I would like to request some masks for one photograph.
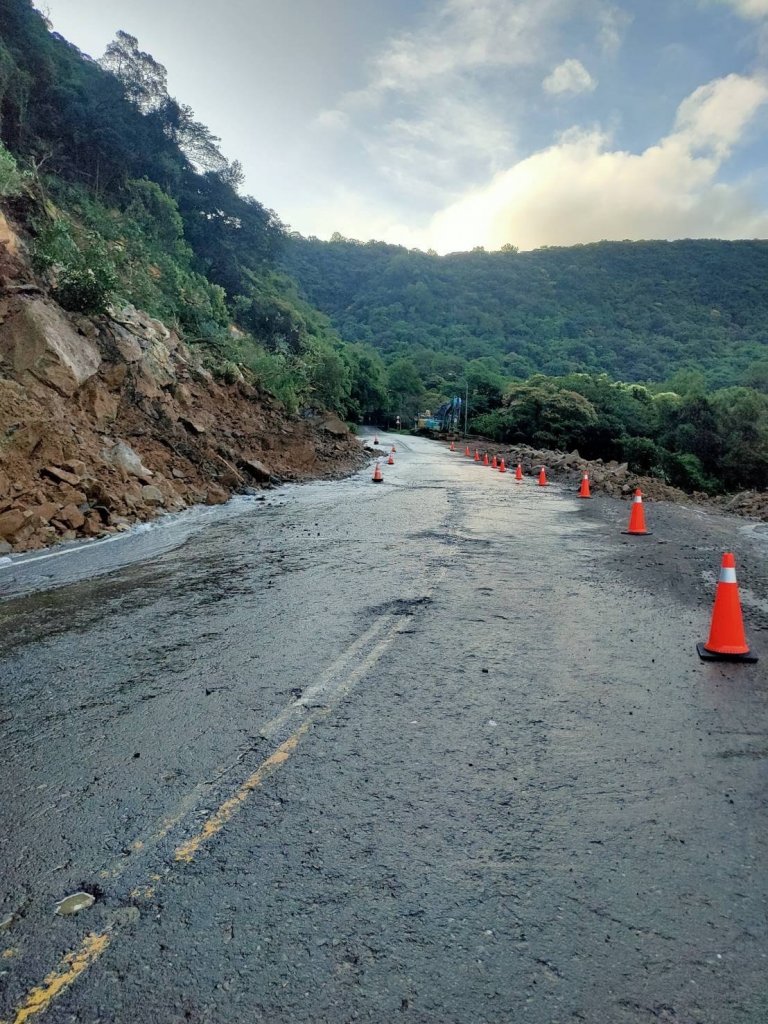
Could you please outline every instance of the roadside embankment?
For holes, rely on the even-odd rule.
[[[520,463],[526,475],[536,473],[542,465],[555,477],[577,490],[584,472],[588,472],[592,491],[618,498],[631,496],[636,488],[640,488],[645,498],[655,501],[666,501],[680,504],[701,505],[757,519],[768,521],[768,492],[747,491],[721,496],[711,496],[701,492],[688,493],[670,485],[655,477],[640,475],[630,472],[627,463],[584,459],[577,450],[569,453],[532,447],[524,444],[514,445],[500,445],[483,438],[470,438],[468,442],[472,451],[477,447],[481,454],[486,451],[504,458],[509,467]]]
[[[0,217],[0,509],[0,554],[45,547],[59,540],[92,537],[128,528],[131,524],[196,503],[222,504],[234,493],[279,482],[338,477],[358,469],[368,457],[344,423],[333,415],[289,416],[278,402],[257,386],[240,379],[228,384],[214,378],[201,362],[200,354],[162,323],[129,306],[97,319],[69,314],[47,298],[32,275],[12,228]]]

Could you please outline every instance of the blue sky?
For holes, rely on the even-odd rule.
[[[301,233],[328,237],[333,230],[360,239],[377,238],[445,252],[481,245],[494,249],[508,241],[523,248],[615,238],[768,237],[768,0],[279,0],[120,0],[39,0],[56,29],[89,54],[99,56],[118,28],[129,32],[169,70],[169,90],[221,136],[225,155],[243,161],[247,190]]]

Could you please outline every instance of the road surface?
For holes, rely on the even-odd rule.
[[[427,440],[397,437],[396,465],[374,487],[368,471],[345,482],[304,486],[156,527],[138,538],[0,566],[0,749],[3,755],[0,794],[0,1020],[142,1024],[414,1022],[420,1024],[646,1024],[764,1024],[768,1020],[767,813],[768,720],[766,530],[745,521],[667,506],[646,506],[652,537],[622,537],[629,506],[603,498],[583,503],[561,488],[515,482]],[[706,636],[720,554],[736,551],[748,634],[762,661],[754,666],[702,664],[694,645]],[[57,901],[79,890],[96,897],[93,905],[69,917],[53,914]]]

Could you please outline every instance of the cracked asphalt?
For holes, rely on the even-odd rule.
[[[545,490],[493,472],[424,439],[396,437],[396,464],[374,488],[367,471],[349,480],[288,489],[206,516],[195,530],[170,522],[152,533],[143,562],[140,538],[50,560],[0,566],[0,749],[0,1020],[135,1024],[408,1021],[418,1024],[764,1024],[768,1017],[768,672],[768,529],[738,518],[667,505],[646,505],[652,537],[622,537],[630,505],[601,498],[582,503],[556,485]],[[701,664],[694,645],[706,636],[721,551],[735,551],[747,632],[759,664]],[[67,917],[53,915],[57,901],[80,889],[95,895],[93,906]]]

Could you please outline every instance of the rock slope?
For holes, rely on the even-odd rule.
[[[164,511],[177,511],[192,503],[223,503],[232,493],[279,482],[334,477],[355,470],[367,459],[359,442],[336,416],[290,417],[269,394],[242,379],[226,385],[206,371],[198,353],[160,322],[129,306],[107,317],[89,318],[68,314],[46,297],[29,270],[18,235],[0,214],[0,553],[45,547],[55,542],[120,530]]]

